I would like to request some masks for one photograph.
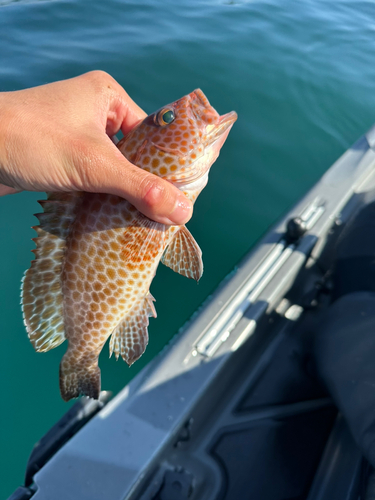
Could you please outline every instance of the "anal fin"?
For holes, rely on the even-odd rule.
[[[126,316],[113,331],[110,342],[110,357],[114,352],[117,360],[120,355],[129,366],[133,364],[144,352],[148,343],[148,326],[149,322],[148,318],[152,317],[156,318],[156,312],[153,303],[154,299],[150,293],[139,304],[135,306],[130,315]]]
[[[202,253],[200,248],[191,234],[185,226],[182,226],[167,247],[162,257],[161,262],[174,271],[186,277],[199,281],[203,273],[203,268]]]

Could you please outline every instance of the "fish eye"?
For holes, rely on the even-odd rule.
[[[173,110],[169,109],[165,109],[161,111],[156,115],[155,123],[159,124],[157,125],[163,126],[167,125],[171,123],[175,120],[175,116]]]
[[[169,110],[165,112],[162,117],[163,121],[167,124],[169,124],[173,122],[175,118],[174,114],[172,110]]]

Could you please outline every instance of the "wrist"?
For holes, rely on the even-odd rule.
[[[10,98],[11,92],[0,92],[0,148],[0,169],[1,169],[5,166],[7,158],[6,147],[7,142],[9,125],[12,120],[11,113]],[[2,177],[2,173],[0,170],[0,183]]]
[[[0,183],[4,184],[7,186],[13,187],[10,177],[10,158],[9,145],[11,141],[11,130],[14,129],[14,125],[16,112],[16,106],[14,105],[13,98],[14,92],[0,92],[0,170]]]

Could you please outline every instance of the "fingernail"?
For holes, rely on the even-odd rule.
[[[192,212],[192,203],[182,194],[178,196],[175,207],[171,214],[170,213],[169,218],[172,223],[180,225],[184,224],[191,218]]]

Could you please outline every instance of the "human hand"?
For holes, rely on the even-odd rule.
[[[23,190],[36,191],[82,191],[111,193],[125,198],[149,218],[165,224],[183,224],[191,217],[192,204],[176,187],[164,180],[133,165],[121,154],[110,138],[120,130],[125,134],[146,116],[125,91],[111,76],[101,71],[94,71],[74,78],[20,91],[0,93],[0,196]]]

